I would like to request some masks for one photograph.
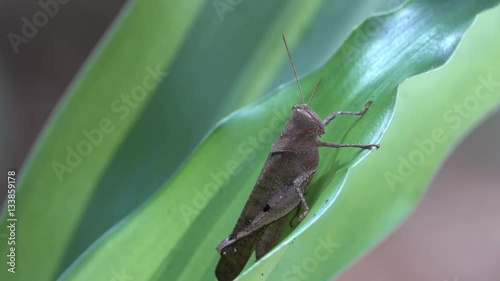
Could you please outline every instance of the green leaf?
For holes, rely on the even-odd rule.
[[[149,1],[132,2],[121,14],[120,18],[108,33],[109,41],[95,52],[54,113],[23,169],[17,185],[16,216],[18,220],[16,228],[16,257],[17,271],[14,277],[18,280],[53,280],[58,274],[58,269],[68,251],[68,245],[74,235],[103,174],[145,106],[160,80],[164,78],[164,69],[171,65],[197,13],[202,1],[175,3],[167,1],[157,1],[152,10]],[[137,97],[132,106],[125,106],[126,112],[116,107],[123,108],[125,103],[120,100],[123,94],[137,93]],[[8,259],[5,254],[10,246],[1,242],[2,264],[6,264]],[[1,270],[0,276],[3,281],[4,275],[9,274],[6,270]],[[3,219],[2,230],[6,230],[7,221]],[[5,207],[2,218],[8,215]],[[170,35],[167,39],[162,35],[166,32]],[[149,46],[146,52],[143,46]]]
[[[172,173],[220,117],[239,106],[255,100],[280,83],[278,70],[287,63],[280,40],[270,42],[270,38],[279,39],[280,31],[298,37],[306,33],[320,39],[325,31],[313,26],[322,22],[339,26],[335,35],[327,38],[331,41],[314,47],[314,52],[297,56],[297,60],[321,61],[352,27],[382,4],[381,0],[352,4],[348,1],[273,1],[259,0],[243,2],[220,18],[213,2],[191,1],[184,3],[138,0],[129,2],[71,86],[52,116],[23,168],[19,173],[18,191],[16,195],[19,222],[16,232],[20,243],[16,249],[18,266],[23,269],[14,276],[20,280],[52,280],[59,275],[88,247],[107,230],[151,196]],[[145,89],[145,97],[138,102],[126,99],[156,70],[170,74],[155,88]],[[101,138],[93,134],[97,141],[89,149],[88,138],[82,132],[102,131],[99,122],[110,120],[114,129]],[[93,151],[80,160],[66,149],[77,150],[78,145]],[[1,253],[7,252],[8,244],[0,243]],[[281,81],[289,80],[290,69],[286,67],[286,78],[282,75]],[[7,222],[3,220],[2,227],[4,236]],[[0,271],[0,280],[4,277],[7,272]],[[1,261],[5,264],[7,257],[3,254]],[[58,178],[54,163],[60,174]],[[328,18],[333,13],[336,19]]]
[[[415,139],[432,136],[434,129],[451,127],[453,123],[443,116],[452,101],[466,99],[475,89],[459,93],[448,90],[453,82],[442,85],[443,91],[436,92],[436,84],[417,85],[419,91],[411,97],[401,96],[395,116],[402,120],[389,125],[395,107],[397,86],[408,77],[433,69],[443,64],[450,56],[477,13],[495,5],[497,1],[420,1],[414,0],[395,13],[372,18],[359,27],[325,65],[301,81],[305,93],[310,93],[316,81],[323,75],[324,81],[311,105],[322,117],[335,110],[359,110],[368,98],[375,101],[366,115],[361,118],[346,116],[339,117],[327,129],[324,140],[365,143],[376,142],[388,127],[389,132],[382,142],[382,148],[357,166],[346,182],[347,170],[368,154],[355,149],[322,149],[320,166],[306,198],[312,208],[309,216],[268,255],[243,274],[242,280],[307,278],[292,271],[297,267],[312,280],[323,280],[339,273],[341,269],[388,233],[411,209],[452,144],[499,102],[499,94],[493,91],[487,103],[483,103],[454,131],[445,131],[446,139],[414,172],[395,186],[388,183],[387,172],[397,171],[399,156],[410,157],[416,149]],[[140,280],[201,280],[212,278],[218,255],[214,249],[215,245],[230,232],[253,185],[273,140],[288,117],[290,108],[299,98],[294,84],[288,83],[254,105],[238,111],[221,121],[198,147],[177,173],[155,196],[100,239],[64,275],[64,280],[110,280],[114,270]],[[322,261],[329,266],[319,266]]]
[[[140,0],[129,4],[72,86],[54,114],[20,174],[17,197],[17,274],[0,271],[1,280],[52,280],[107,229],[155,191],[219,116],[256,99],[292,75],[280,38],[282,30],[287,34],[299,73],[305,73],[323,64],[354,24],[375,8],[392,8],[381,1],[354,3],[350,1],[243,1],[220,21],[211,2],[172,3]],[[312,280],[326,279],[335,274],[387,234],[411,210],[444,156],[464,134],[498,104],[498,91],[494,91],[464,118],[457,118],[451,103],[465,104],[480,85],[485,89],[499,87],[497,82],[484,82],[499,76],[496,52],[500,46],[495,37],[498,15],[482,25],[481,34],[470,38],[468,48],[443,69],[412,80],[401,88],[394,118],[382,140],[382,149],[371,154],[351,170],[344,185],[346,170],[365,155],[355,150],[337,151],[322,149],[321,166],[306,198],[313,208],[309,217],[271,254],[246,273],[242,279],[304,279],[292,271],[297,267]],[[229,233],[256,179],[272,140],[288,116],[291,105],[299,100],[295,84],[271,92],[270,97],[225,119],[203,142],[170,182],[149,201],[102,237],[67,271],[64,279],[109,280],[130,276],[137,280],[160,279],[212,279],[217,255],[214,246]],[[320,74],[326,78],[312,105],[323,116],[338,109],[359,109],[367,98],[375,99],[375,103],[364,118],[340,117],[331,124],[324,139],[346,142],[367,142],[377,140],[388,123],[394,107],[395,88],[399,82],[412,75],[437,67],[448,58],[456,43],[476,13],[493,5],[498,1],[456,2],[414,1],[397,14],[388,16],[387,35],[361,27],[329,62],[302,82],[308,94]],[[75,148],[85,137],[81,131],[97,129],[102,118],[110,118],[116,128],[93,148],[93,152],[59,181],[51,165],[55,162],[66,163],[66,145]],[[448,138],[410,175],[390,185],[387,181],[387,173],[398,174],[399,156],[408,159],[418,148],[414,141],[427,139],[435,128],[443,128]],[[171,74],[149,93],[122,121],[110,105],[133,90],[157,66]],[[214,193],[213,199],[199,193],[211,193],[217,183],[209,174],[228,170],[238,164],[241,170]],[[326,257],[319,247],[330,243],[333,254]],[[257,137],[259,146],[253,151],[250,137]],[[0,243],[0,252],[7,253],[7,243]],[[406,11],[413,18],[396,17]]]
[[[285,245],[247,271],[240,280],[327,280],[337,275],[369,249],[375,245],[408,216],[418,202],[430,181],[448,155],[470,131],[493,112],[500,110],[500,58],[496,55],[500,45],[500,38],[494,38],[500,23],[500,7],[482,14],[465,36],[450,62],[438,70],[411,78],[399,87],[394,116],[381,141],[381,150],[372,153],[351,169],[339,195],[329,209],[298,236],[284,241]]]

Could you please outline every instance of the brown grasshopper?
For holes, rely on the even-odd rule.
[[[334,148],[349,147],[355,147],[366,149],[379,148],[379,144],[344,144],[320,141],[319,137],[325,133],[323,128],[338,115],[357,115],[362,116],[367,110],[372,101],[367,101],[362,111],[342,111],[334,112],[322,120],[314,110],[310,108],[309,104],[322,79],[318,81],[307,104],[305,104],[297,73],[284,36],[282,36],[283,40],[303,102],[292,107],[291,117],[278,137],[274,142],[254,188],[231,234],[217,245],[217,250],[221,256],[215,271],[218,280],[232,280],[237,277],[255,249],[257,261],[271,250],[277,243],[285,222],[287,215],[296,209],[295,218],[300,212],[303,205],[304,211],[299,217],[299,223],[306,217],[309,211],[309,207],[304,197],[305,190],[310,183],[317,169],[319,161],[319,147],[330,147]]]

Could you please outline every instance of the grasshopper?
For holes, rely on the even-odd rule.
[[[282,35],[283,40],[294,74],[302,100],[302,104],[293,105],[290,119],[272,145],[270,152],[247,202],[231,234],[215,247],[221,256],[215,271],[218,281],[231,280],[237,277],[255,250],[257,261],[271,250],[277,243],[285,223],[287,215],[296,209],[296,213],[292,220],[298,216],[299,223],[306,217],[310,209],[304,197],[305,192],[317,169],[319,161],[319,147],[329,147],[333,148],[354,147],[365,149],[379,148],[379,144],[343,144],[332,142],[325,142],[318,139],[325,133],[324,128],[338,115],[364,115],[372,101],[367,101],[363,109],[359,111],[340,111],[331,113],[323,120],[309,105],[322,79],[318,81],[307,104],[305,103],[297,73],[284,35]],[[300,213],[303,206],[304,211]]]

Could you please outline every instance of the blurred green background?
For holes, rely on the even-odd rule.
[[[209,20],[197,22],[192,28],[194,35],[185,39],[183,50],[196,56],[180,56],[170,71],[173,75],[183,75],[160,85],[177,94],[155,97],[150,106],[164,111],[165,128],[152,127],[144,131],[133,132],[120,149],[136,151],[129,159],[112,159],[117,163],[123,163],[118,170],[110,170],[98,185],[105,186],[111,181],[122,188],[125,197],[112,192],[103,193],[91,200],[91,204],[110,206],[106,221],[117,221],[150,196],[174,171],[215,122],[238,107],[250,103],[280,84],[290,80],[290,69],[281,50],[261,45],[270,36],[257,31],[276,13],[284,31],[291,34],[307,34],[305,40],[294,46],[294,61],[303,75],[318,67],[333,52],[352,29],[371,13],[388,10],[398,5],[395,1],[331,1],[325,6],[310,4],[310,11],[294,10],[293,1],[260,2],[252,3],[243,2],[221,18],[210,2],[201,11],[201,17]],[[492,258],[498,252],[500,243],[488,248],[480,243],[486,237],[499,237],[500,231],[494,221],[500,211],[493,198],[500,198],[499,190],[494,188],[498,182],[498,167],[500,167],[499,134],[500,115],[496,114],[475,131],[459,146],[443,168],[418,212],[397,232],[377,249],[348,271],[343,278],[393,280],[455,280],[476,280],[490,280],[499,275]],[[62,7],[60,12],[26,45],[21,45],[19,53],[15,53],[6,38],[0,41],[1,142],[1,166],[3,171],[13,168],[19,169],[36,137],[73,77],[125,2],[74,1]],[[3,1],[0,5],[1,35],[21,29],[20,19],[37,11],[40,7],[31,1]],[[266,80],[266,72],[258,84],[234,79],[242,74],[235,70],[251,72],[255,66],[247,63],[252,55],[252,62],[265,63],[273,59],[273,67],[279,68],[277,78]],[[322,18],[335,17],[335,36],[325,37],[321,33]],[[136,145],[152,131],[165,131],[164,137],[152,141],[154,145],[137,149]],[[318,18],[313,27],[300,25],[301,15],[317,13]],[[240,15],[239,10],[257,9],[262,12],[262,18],[245,18]],[[236,89],[246,91],[245,100],[232,100],[228,94]],[[94,237],[77,237],[73,243],[84,246],[93,241]],[[91,205],[83,220],[90,219],[104,214],[94,213]],[[154,163],[158,170],[141,169],[141,163]],[[104,225],[95,227],[94,234],[98,236],[107,229]],[[238,31],[249,24],[255,27],[256,32]],[[156,153],[150,149],[163,145],[165,153]],[[234,32],[227,44],[220,44],[220,40],[227,40],[227,32]],[[298,25],[289,24],[286,18],[293,16]],[[66,267],[75,257],[69,252]],[[146,111],[141,119],[153,118]],[[211,31],[203,35],[197,28]],[[185,122],[166,122],[177,118]],[[132,172],[134,177],[120,176]],[[166,134],[176,130],[176,135]],[[470,247],[470,241],[477,241]],[[0,195],[5,196],[5,188]]]

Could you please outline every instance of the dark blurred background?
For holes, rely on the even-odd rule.
[[[500,113],[496,113],[467,137],[445,163],[415,213],[394,233],[387,240],[345,272],[339,280],[346,281],[350,280],[391,281],[401,280],[470,281],[500,281],[500,202]],[[20,44],[18,54],[13,49],[6,35],[10,32],[22,30],[22,16],[31,15],[39,9],[37,1],[17,0],[0,0],[0,92],[0,154],[0,166],[3,171],[20,168],[36,138],[73,77],[126,1],[122,0],[94,1],[72,1],[70,5],[61,6],[61,11],[26,44]],[[3,187],[0,191],[0,198],[4,199],[6,191]]]

